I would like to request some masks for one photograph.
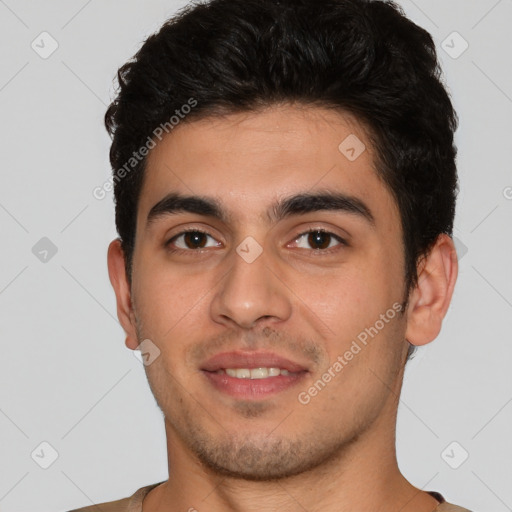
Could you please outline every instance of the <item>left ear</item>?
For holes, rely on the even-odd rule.
[[[443,320],[449,307],[458,273],[458,260],[454,242],[448,234],[440,234],[429,254],[420,262],[418,270],[418,285],[411,291],[407,311],[407,321],[406,338],[412,345],[421,346],[433,341],[439,334]]]

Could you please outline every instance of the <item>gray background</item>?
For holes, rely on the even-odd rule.
[[[101,201],[94,198],[91,191],[105,182],[110,172],[108,156],[109,141],[101,121],[112,94],[112,80],[118,67],[134,54],[144,39],[185,2],[168,1],[56,0],[50,1],[0,0],[0,59],[1,165],[0,214],[2,245],[0,256],[0,324],[1,348],[0,403],[0,512],[59,511],[131,495],[137,488],[167,478],[165,439],[162,417],[149,390],[141,362],[125,347],[106,267],[106,246],[115,236],[112,194]],[[482,512],[512,510],[512,383],[510,378],[512,313],[512,187],[511,156],[512,74],[510,67],[512,0],[402,0],[406,14],[433,34],[461,123],[457,136],[461,187],[455,231],[460,255],[460,274],[452,304],[441,335],[409,363],[399,414],[397,441],[399,461],[404,474],[418,487],[442,492],[448,500]],[[47,470],[39,465],[51,462],[51,449],[40,443],[48,442],[59,456]],[[48,244],[46,236],[58,250],[54,256]],[[56,40],[58,49],[45,56]],[[461,55],[466,40],[470,47]]]

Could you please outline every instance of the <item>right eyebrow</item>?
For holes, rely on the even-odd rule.
[[[160,218],[177,213],[186,212],[215,218],[225,222],[229,221],[221,206],[215,199],[196,196],[185,196],[175,193],[170,193],[153,206],[149,212],[146,221],[146,227],[155,222]]]

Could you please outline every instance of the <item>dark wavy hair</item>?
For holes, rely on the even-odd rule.
[[[440,233],[452,234],[457,189],[456,154],[453,137],[459,121],[443,83],[434,43],[429,33],[406,18],[401,8],[392,1],[368,0],[212,0],[191,4],[183,9],[146,40],[135,56],[118,70],[118,92],[105,114],[105,125],[112,138],[110,160],[115,174],[149,138],[154,139],[154,129],[168,120],[194,97],[196,105],[182,122],[231,113],[256,111],[269,105],[288,102],[330,108],[354,115],[366,128],[376,151],[376,166],[378,174],[394,196],[400,213],[406,264],[404,272],[407,293],[417,282],[417,262],[427,255]],[[137,206],[143,180],[146,157],[133,162],[133,169],[115,181],[116,224],[124,253],[128,279],[130,283],[136,232]]]

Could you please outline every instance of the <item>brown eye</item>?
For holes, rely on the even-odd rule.
[[[172,247],[183,250],[192,250],[203,249],[209,247],[216,247],[220,245],[220,242],[218,242],[210,235],[204,232],[196,230],[192,230],[180,233],[173,237],[167,244]]]
[[[300,248],[318,250],[318,251],[332,248],[338,245],[347,245],[343,239],[336,235],[327,231],[321,230],[312,230],[299,235],[295,240],[296,246]]]
[[[206,245],[207,238],[205,234],[201,232],[189,232],[183,235],[183,240],[186,247],[191,249],[202,248]]]
[[[329,233],[318,231],[314,232],[310,232],[308,236],[308,242],[312,248],[317,249],[325,249],[329,247],[331,240],[331,236]]]

